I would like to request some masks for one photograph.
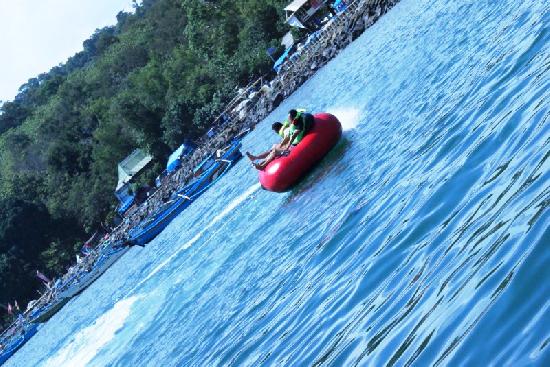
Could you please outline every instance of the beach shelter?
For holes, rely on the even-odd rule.
[[[289,25],[295,27],[304,28],[308,28],[312,26],[311,21],[313,16],[320,10],[328,6],[328,0],[294,0],[288,5],[284,8],[286,16],[286,20]]]
[[[135,149],[131,154],[118,164],[118,183],[115,191],[115,195],[121,204],[117,210],[119,213],[123,212],[130,207],[136,194],[129,191],[129,184],[133,178],[137,176],[139,172],[143,170],[152,160],[152,156],[147,154],[140,149]]]
[[[136,149],[121,162],[118,165],[118,182],[116,190],[117,191],[125,185],[152,160],[152,156],[147,154],[140,149]]]

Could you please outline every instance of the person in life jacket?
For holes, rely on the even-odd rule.
[[[285,148],[290,138],[288,124],[283,123],[279,122],[272,123],[272,130],[278,134],[282,137],[282,141],[279,143],[272,146],[270,150],[264,152],[257,155],[253,155],[249,152],[245,153],[247,157],[251,160],[252,164],[256,169],[261,170],[265,168],[269,162],[278,157],[287,154],[288,150],[289,149]],[[258,163],[254,161],[262,159],[264,160]]]
[[[297,110],[293,109],[289,111],[289,116],[283,123],[279,122],[272,123],[272,129],[281,136],[282,140],[279,144],[273,145],[271,149],[256,156],[248,152],[246,152],[247,157],[251,160],[254,167],[259,170],[263,170],[271,161],[280,156],[287,155],[291,146],[299,144],[307,132],[310,131],[313,125],[314,119],[313,115],[308,113],[303,110]],[[263,161],[257,163],[253,161],[263,159]]]
[[[314,123],[314,116],[303,109],[291,109],[287,120],[289,124],[289,131],[290,137],[287,148],[291,145],[297,145],[303,138],[312,128]]]

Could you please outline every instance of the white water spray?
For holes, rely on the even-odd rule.
[[[360,120],[360,113],[359,109],[350,107],[346,108],[342,107],[334,107],[336,108],[331,108],[326,111],[336,116],[341,123],[344,131],[352,130],[357,126]]]
[[[85,366],[96,356],[100,349],[110,342],[114,338],[116,333],[124,326],[126,320],[130,314],[131,309],[133,305],[140,297],[134,296],[121,301],[115,304],[113,308],[97,319],[95,323],[79,332],[70,340],[69,344],[64,347],[60,350],[51,358],[45,362],[45,366],[57,367],[60,366],[73,366],[71,367]]]

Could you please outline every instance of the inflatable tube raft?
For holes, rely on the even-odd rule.
[[[336,145],[340,138],[342,133],[342,128],[340,123],[336,117],[328,113],[319,113],[314,115],[314,124],[311,130],[307,133],[299,144],[291,148],[289,155],[280,157],[270,162],[264,170],[259,171],[259,181],[264,189],[275,192],[283,192],[295,184]]]

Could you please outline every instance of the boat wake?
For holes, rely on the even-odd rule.
[[[123,300],[116,303],[112,309],[103,315],[92,325],[80,331],[65,347],[60,350],[51,358],[46,361],[44,365],[53,367],[62,366],[86,366],[97,354],[101,349],[113,339],[115,335],[124,325],[131,312],[132,306],[142,297],[138,296],[134,296]]]
[[[202,237],[203,234],[223,219],[237,207],[246,200],[253,194],[260,189],[261,185],[258,183],[252,186],[246,191],[235,199],[230,203],[200,231],[191,239],[182,245],[170,256],[156,267],[129,292],[130,295],[143,284],[161,270],[183,251],[189,248]]]

